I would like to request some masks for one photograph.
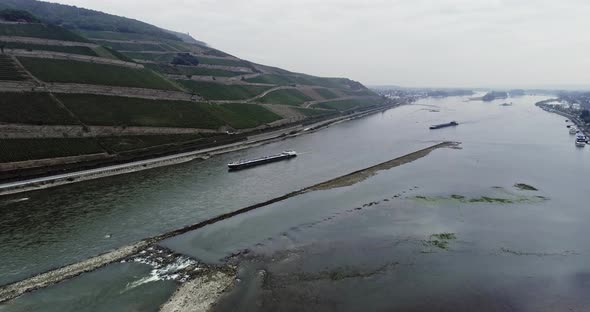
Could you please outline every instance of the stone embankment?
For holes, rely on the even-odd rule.
[[[160,312],[203,312],[210,311],[213,306],[228,289],[232,288],[235,282],[235,275],[219,271],[211,271],[206,274],[189,281],[181,285],[169,300],[160,308]]]

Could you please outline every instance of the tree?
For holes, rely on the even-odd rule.
[[[590,121],[590,111],[588,109],[584,109],[580,115],[580,118],[585,121]]]

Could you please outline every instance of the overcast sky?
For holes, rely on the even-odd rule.
[[[561,85],[590,85],[590,1],[585,0],[126,0],[53,0],[60,3],[69,4],[133,18],[173,30],[188,33],[216,48],[251,61],[315,75],[348,77],[370,85],[391,84],[406,86],[492,87],[499,86],[527,87]]]

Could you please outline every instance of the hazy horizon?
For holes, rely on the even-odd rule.
[[[216,48],[250,61],[315,75],[348,77],[368,85],[397,85],[407,87],[511,87],[528,88],[564,86],[568,88],[585,88],[590,80],[590,44],[583,36],[583,30],[590,28],[590,2],[578,0],[551,1],[547,0],[399,0],[395,1],[375,0],[365,4],[349,0],[305,1],[235,0],[170,1],[138,0],[118,1],[60,0],[54,1],[136,19],[164,28],[190,34]]]

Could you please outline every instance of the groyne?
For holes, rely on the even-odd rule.
[[[442,142],[431,146],[400,157],[329,180],[253,205],[248,206],[232,212],[223,214],[197,223],[153,237],[145,239],[134,244],[73,264],[44,273],[35,276],[15,283],[0,287],[0,303],[13,299],[23,294],[53,285],[72,278],[86,272],[92,271],[114,262],[127,258],[165,239],[181,235],[230,218],[309,192],[353,185],[362,181],[374,175],[383,170],[388,170],[414,161],[421,158],[425,157],[435,150],[443,148],[458,148],[459,142]]]

